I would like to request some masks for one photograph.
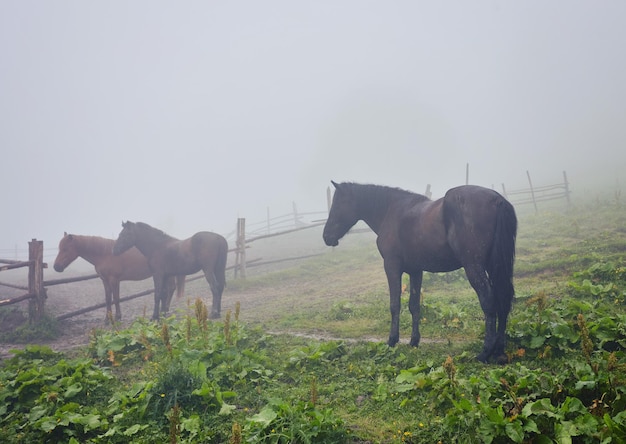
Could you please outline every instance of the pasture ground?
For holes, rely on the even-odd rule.
[[[483,318],[476,296],[461,271],[450,273],[425,275],[423,290],[422,343],[419,349],[407,347],[411,321],[405,301],[401,318],[401,344],[391,353],[383,348],[389,329],[388,297],[382,263],[371,233],[349,235],[334,249],[323,246],[320,228],[252,244],[248,254],[249,260],[261,256],[264,260],[306,254],[320,254],[308,259],[250,268],[246,280],[234,280],[230,271],[222,307],[222,315],[240,305],[240,321],[271,335],[288,351],[273,358],[303,365],[301,372],[312,372],[318,379],[323,402],[337,411],[356,433],[374,442],[421,442],[418,436],[431,437],[452,433],[419,405],[451,409],[448,398],[428,395],[441,389],[450,390],[450,400],[484,381],[477,376],[497,379],[496,374],[530,383],[536,368],[547,377],[572,363],[559,353],[571,353],[579,336],[566,337],[563,329],[535,336],[537,327],[559,324],[542,318],[562,313],[562,308],[542,311],[541,304],[564,301],[572,291],[569,283],[573,275],[601,262],[617,264],[612,272],[623,274],[626,248],[626,209],[617,195],[577,202],[567,211],[560,204],[536,214],[518,210],[519,226],[515,275],[516,295],[509,332],[513,364],[503,368],[476,364],[470,359],[481,349]],[[34,341],[57,350],[80,354],[89,342],[91,331],[111,332],[111,327],[103,327],[104,309],[59,322],[59,335],[56,339]],[[53,316],[102,301],[101,283],[96,280],[50,288],[47,306]],[[464,403],[454,406],[463,420],[484,423],[479,414],[504,416],[503,430],[484,430],[494,436],[517,438],[537,432],[515,428],[528,427],[535,412],[515,413],[517,398],[512,398],[512,411],[478,413],[480,395],[471,412],[463,413]],[[210,306],[209,290],[201,278],[187,284],[185,299],[173,301],[173,310],[180,317],[192,311],[195,298],[201,298]],[[604,301],[580,287],[583,315],[591,317],[613,305],[615,313],[623,316],[624,300]],[[152,310],[151,295],[123,304],[122,329],[138,317],[149,316]],[[317,353],[328,342],[337,347],[335,339],[363,357],[354,361],[343,351],[341,359],[318,362]],[[456,377],[445,367],[452,384],[430,378],[445,376],[441,366],[447,355],[453,357],[459,372]],[[297,386],[285,390],[295,393],[307,393],[311,373],[301,373]],[[150,287],[150,280],[137,283],[123,283],[124,295]],[[7,357],[11,348],[23,348],[25,343],[2,343],[0,353]],[[524,394],[524,404],[533,405],[531,394]],[[48,272],[46,279],[68,276]],[[569,417],[564,417],[559,426],[569,426]],[[376,361],[382,357],[393,360],[388,364]],[[371,340],[382,347],[363,346]],[[606,286],[597,291],[612,294]],[[502,386],[512,393],[504,378]],[[360,361],[367,367],[356,368]]]

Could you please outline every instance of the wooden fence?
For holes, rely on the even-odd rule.
[[[569,207],[570,203],[570,190],[566,172],[563,170],[563,182],[551,185],[534,187],[529,172],[526,172],[530,188],[514,190],[506,190],[505,185],[502,184],[503,195],[514,205],[520,205],[533,204],[536,213],[538,210],[537,202],[542,202],[559,199],[565,199]]]
[[[248,238],[246,232],[246,218],[239,218],[237,222],[237,231],[236,248],[234,249],[236,253],[235,265],[233,266],[235,278],[240,277],[246,279],[246,269],[250,266],[256,266],[307,258],[316,255],[305,255],[268,261],[259,261],[251,262],[246,260],[246,252],[251,243],[263,239],[280,236],[324,225],[325,221],[316,221],[306,224],[300,223],[297,227],[273,233],[266,234]]]
[[[43,261],[43,241],[32,240],[29,244],[29,261],[19,261],[4,259],[0,259],[0,271],[29,267],[28,280],[28,286],[23,286],[0,282],[0,286],[10,287],[27,291],[27,293],[16,297],[5,299],[0,299],[0,307],[9,305],[29,300],[29,323],[37,322],[43,314],[47,295],[46,287],[77,282],[99,278],[99,274],[92,274],[68,278],[48,280],[43,280],[43,270],[48,266]],[[246,268],[306,258],[315,255],[308,255],[270,260],[255,259],[246,261],[246,251],[253,242],[266,238],[279,236],[319,226],[324,223],[323,221],[305,222],[302,217],[318,214],[327,214],[320,212],[314,213],[295,213],[275,218],[280,223],[276,225],[266,220],[265,231],[269,229],[270,233],[253,236],[246,235],[245,226],[245,219],[239,219],[237,223],[237,238],[235,248],[230,249],[229,253],[236,253],[235,265],[227,266],[227,270],[234,270],[235,277],[246,278]],[[106,307],[106,303],[103,302],[58,316],[59,320],[68,318]],[[121,303],[154,293],[154,288],[119,298]],[[200,271],[197,275],[188,276],[186,282],[203,279],[204,275]],[[292,226],[288,227],[285,223],[287,219],[292,220]],[[277,226],[286,228],[280,231],[272,232]]]
[[[4,265],[0,266],[0,271],[3,271],[25,267],[29,267],[28,278],[28,283],[27,287],[11,286],[18,289],[26,290],[28,292],[12,299],[0,300],[0,306],[13,304],[25,300],[29,300],[29,320],[31,323],[39,320],[43,316],[46,296],[46,290],[44,286],[43,271],[47,266],[43,261],[43,242],[33,239],[29,244],[29,261],[23,261],[0,260]]]

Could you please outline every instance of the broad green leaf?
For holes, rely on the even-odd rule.
[[[527,417],[533,415],[545,415],[549,417],[555,417],[555,409],[552,405],[550,399],[546,398],[543,398],[536,401],[526,404],[522,410],[522,414]]]
[[[545,342],[547,338],[546,336],[533,336],[531,339],[530,343],[530,347],[534,349],[536,349],[542,346]]]
[[[505,427],[505,431],[507,435],[513,442],[518,443],[523,442],[524,438],[524,432],[520,423],[518,419],[517,421],[507,423]]]
[[[252,416],[250,419],[251,422],[255,422],[263,425],[264,426],[268,425],[278,417],[277,413],[269,406],[265,406],[260,412]]]
[[[570,421],[562,421],[559,423],[555,424],[555,436],[560,444],[572,444],[572,437],[579,435],[575,425]]]
[[[228,415],[232,413],[236,408],[236,406],[235,405],[231,405],[226,403],[222,403],[221,410],[220,408],[219,415]]]
[[[123,435],[126,436],[131,436],[135,434],[147,426],[139,424],[135,424],[133,425],[124,431]]]
[[[71,398],[80,393],[81,393],[82,389],[83,389],[82,385],[78,382],[75,383],[68,387],[64,394],[65,399],[66,398]]]

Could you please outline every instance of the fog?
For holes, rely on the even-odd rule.
[[[336,2],[252,1],[219,2],[215,1],[166,2],[149,0],[92,2],[62,1],[4,1],[0,3],[0,143],[2,187],[0,234],[0,257],[10,257],[15,249],[25,250],[31,238],[44,240],[46,249],[55,249],[64,232],[116,237],[122,220],[145,221],[181,239],[203,229],[229,234],[235,227],[237,217],[263,221],[268,208],[275,216],[289,212],[294,201],[301,211],[325,210],[328,181],[354,181],[398,186],[422,193],[430,183],[435,197],[464,182],[466,164],[470,164],[470,182],[498,189],[525,187],[527,169],[536,185],[560,182],[566,170],[574,194],[595,185],[619,189],[626,166],[626,26],[625,1],[396,1],[392,2],[345,0]]]

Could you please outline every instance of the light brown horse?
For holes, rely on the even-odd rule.
[[[54,268],[57,272],[61,272],[80,256],[94,266],[104,285],[107,310],[105,321],[108,325],[110,318],[109,313],[112,313],[112,301],[114,301],[116,310],[115,319],[121,321],[120,296],[120,281],[137,281],[146,279],[152,276],[147,260],[139,250],[133,248],[118,256],[114,256],[112,252],[115,240],[94,236],[77,235],[65,233],[59,244],[59,251],[54,263]],[[176,278],[177,297],[182,297],[185,283],[185,276],[180,276]],[[174,290],[174,283],[173,278],[167,285],[170,299]]]

